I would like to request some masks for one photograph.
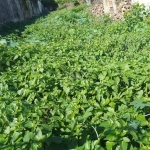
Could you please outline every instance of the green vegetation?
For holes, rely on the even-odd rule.
[[[85,11],[86,6],[81,6],[65,11],[64,10],[51,13],[48,16],[38,19],[34,24],[26,26],[26,29],[20,34],[11,34],[0,37],[0,136],[0,149],[5,150],[100,150],[146,150],[150,149],[150,52],[150,18],[149,14],[144,12],[141,6],[135,6],[132,11],[128,12],[123,21],[113,21],[106,16],[97,18],[90,15]]]

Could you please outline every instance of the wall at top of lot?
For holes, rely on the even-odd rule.
[[[7,22],[15,22],[24,20],[28,18],[30,18],[36,16],[37,16],[42,13],[42,5],[40,1],[41,0],[31,0],[33,1],[29,0],[0,0],[0,24],[3,24]]]

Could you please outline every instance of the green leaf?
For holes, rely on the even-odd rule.
[[[139,92],[138,90],[138,94],[137,98],[141,98],[142,97],[144,92],[142,91],[144,90],[140,90]]]
[[[129,130],[131,131],[129,131],[135,141],[139,140],[138,139],[138,137],[135,131]]]
[[[132,105],[133,105],[135,109],[136,112],[138,109],[142,109],[146,107],[146,106],[150,106],[145,102],[144,102],[141,100],[135,100],[129,104]]]
[[[128,64],[126,64],[125,63],[124,68],[125,71],[130,70],[130,68]]]
[[[4,133],[6,134],[9,134],[11,129],[9,126],[5,129]]]
[[[65,86],[63,88],[66,94],[68,95],[68,94],[70,90],[70,88]]]
[[[92,113],[87,111],[86,113],[85,111],[85,114],[83,116],[84,119],[86,119],[90,116],[92,116]]]
[[[108,121],[105,121],[101,123],[100,126],[107,128],[108,128],[112,126]]]
[[[5,45],[7,45],[7,43],[6,39],[1,39],[0,42],[0,44]]]
[[[114,113],[114,109],[110,107],[107,108],[109,112]]]
[[[85,111],[88,112],[94,111],[93,110],[93,106],[91,106]]]
[[[8,45],[8,46],[13,47],[19,46],[18,45],[18,43],[13,41],[10,41]]]
[[[25,127],[30,128],[34,127],[33,126],[33,123],[31,121],[27,121],[25,124]]]
[[[31,137],[31,135],[29,131],[26,131],[23,139],[24,142],[29,142]]]
[[[140,122],[141,127],[142,126],[148,125],[148,122],[145,117],[141,114],[140,113],[137,117],[136,115],[136,119]]]
[[[43,124],[42,125],[43,129],[49,131],[51,131],[53,127],[53,125]]]
[[[105,75],[101,74],[100,73],[99,78],[102,82],[105,78]]]
[[[116,119],[115,124],[117,127],[121,127],[121,125]]]
[[[135,121],[130,121],[129,125],[135,129],[136,131],[139,126],[139,122]]]
[[[112,134],[108,134],[105,139],[105,140],[112,141],[116,141],[118,139],[117,135]]]
[[[92,149],[98,149],[102,146],[99,145],[100,141],[100,139],[92,141],[91,145],[92,143],[91,148]]]
[[[132,146],[134,145],[131,145],[130,149],[133,150],[138,150],[140,149]]]
[[[84,146],[80,146],[75,149],[71,149],[74,150],[85,150],[85,146],[83,145]]]
[[[38,145],[37,143],[32,143],[31,147],[29,148],[32,150],[37,150],[39,146]]]
[[[40,128],[38,127],[37,126],[35,139],[39,141],[43,138],[42,132]]]
[[[4,134],[0,134],[0,144],[4,144],[6,140],[6,138]]]
[[[126,142],[130,142],[130,139],[126,137],[123,137],[123,141]]]
[[[100,100],[101,94],[101,90],[98,90],[97,93],[96,98],[99,102]]]
[[[128,143],[124,141],[122,141],[121,144],[121,150],[127,150],[128,148]]]
[[[108,141],[107,140],[106,145],[107,150],[112,150],[114,145],[115,145],[115,142],[112,142]]]
[[[22,134],[19,132],[14,132],[12,136],[12,142],[14,142],[19,138],[19,134],[20,135]]]
[[[91,141],[86,141],[85,145],[85,149],[87,150],[91,150]]]
[[[15,55],[14,59],[15,61],[18,57],[18,55]]]
[[[129,82],[127,77],[125,76],[124,75],[123,80],[128,86],[129,84]]]
[[[116,84],[118,85],[120,81],[120,79],[121,78],[117,77],[115,79]]]

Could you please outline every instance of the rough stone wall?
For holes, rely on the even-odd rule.
[[[131,4],[131,0],[103,0],[104,10],[105,13],[112,13],[110,14],[114,13],[115,14],[120,12],[120,11],[124,12],[123,11],[122,9],[126,10],[130,9]],[[123,6],[127,5],[126,6],[126,7]]]
[[[31,0],[33,1],[29,0],[0,0],[0,24],[2,24],[8,22],[15,22],[27,19],[27,18],[31,18],[31,17],[39,15],[41,12],[41,6],[39,6],[40,2],[40,0]]]
[[[92,13],[98,16],[104,14],[104,13],[106,14],[110,14],[111,17],[115,19],[122,19],[123,17],[124,12],[129,10],[131,7],[131,0],[102,0],[101,2],[94,5],[94,7],[91,7],[90,10]]]
[[[99,0],[100,3],[99,4],[101,3],[103,5],[103,9],[104,13],[108,13],[113,14],[122,13],[122,14],[126,11],[128,11],[131,7],[132,4],[136,2],[140,3],[138,4],[143,4],[147,7],[146,8],[150,7],[150,0],[103,0],[101,1]],[[93,0],[95,1],[97,0]]]
[[[150,6],[150,0],[98,0],[98,2],[99,3],[97,3],[92,7],[88,10],[92,13],[98,16],[103,15],[105,12],[105,14],[109,14],[111,18],[115,19],[113,20],[119,19],[119,20],[123,19],[124,13],[125,12],[131,9],[133,3],[138,2],[140,4],[144,4],[146,7],[147,10]],[[97,1],[97,0],[94,0],[93,4]]]

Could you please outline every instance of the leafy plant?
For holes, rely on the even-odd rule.
[[[0,150],[38,149],[43,150],[55,150],[59,149],[70,150],[92,150],[136,149],[146,150],[150,149],[150,117],[149,113],[150,105],[150,77],[149,79],[150,65],[149,53],[150,45],[149,43],[150,39],[149,33],[150,29],[149,22],[149,17],[144,17],[142,20],[136,19],[136,26],[134,24],[132,16],[126,16],[129,21],[112,21],[107,17],[97,18],[87,13],[85,6],[81,6],[68,10],[64,10],[52,12],[47,16],[38,19],[34,24],[26,26],[26,29],[20,35],[12,34],[6,36],[0,37],[0,133]]]
[[[138,4],[140,3],[136,3],[131,7],[133,8],[129,11],[125,13],[124,18],[124,19],[128,26],[128,30],[130,31],[138,24],[144,20],[144,18],[148,16],[149,14],[149,10],[146,10],[145,6],[143,5]]]

